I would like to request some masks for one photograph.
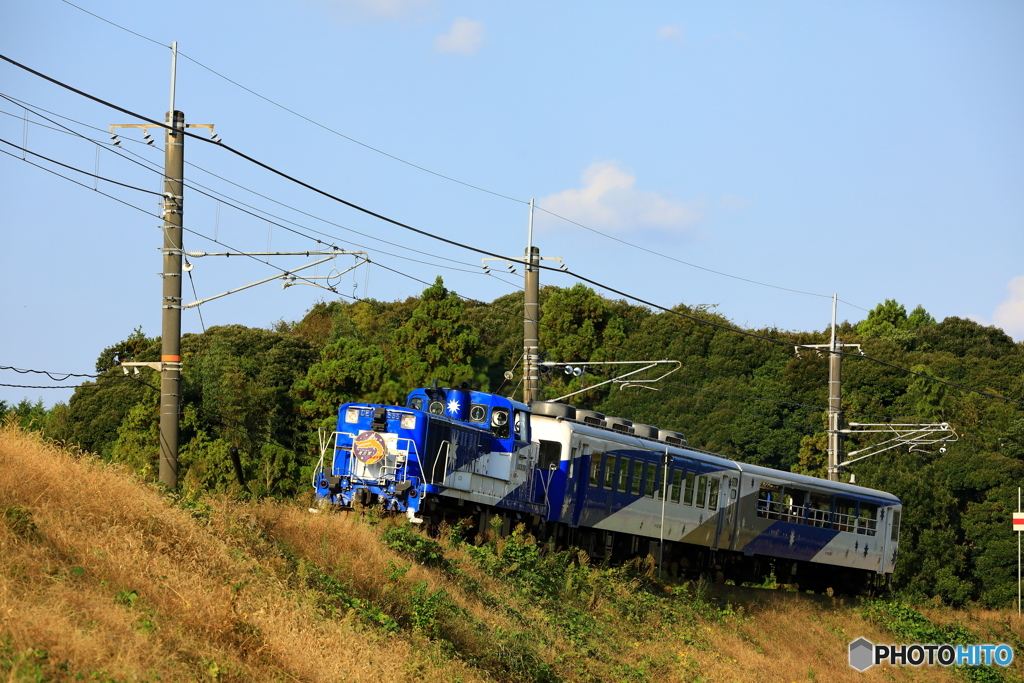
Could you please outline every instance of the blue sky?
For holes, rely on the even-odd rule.
[[[592,230],[537,212],[534,244],[582,275],[661,305],[709,304],[741,326],[825,330],[833,291],[843,300],[838,316],[855,322],[886,297],[945,316],[971,317],[1024,340],[1024,8],[1019,2],[549,3],[477,3],[422,0],[302,0],[242,3],[179,2],[172,18],[160,6],[110,0],[80,0],[74,4],[161,44],[127,33],[60,0],[10,0],[0,23],[0,53],[79,89],[158,120],[168,109],[171,40],[188,58],[326,127],[398,158],[511,199],[446,180],[368,149],[254,96],[186,58],[179,58],[176,105],[191,123],[212,123],[226,143],[317,187],[433,234],[515,257],[526,247],[527,200]],[[21,161],[21,150],[0,143],[1,191],[0,366],[91,373],[97,353],[138,328],[159,335],[160,261],[156,197],[98,182],[96,187],[153,214],[149,216],[95,192],[90,177],[79,187]],[[418,294],[439,273],[459,294],[487,301],[514,290],[522,277],[483,275],[478,255],[407,232],[313,194],[210,145],[188,141],[186,179],[231,197],[222,204],[186,189],[185,227],[244,251],[312,250],[317,244],[226,205],[237,200],[290,221],[295,229],[348,249],[367,251],[375,264],[341,277],[341,293],[387,300]],[[87,171],[151,190],[160,190],[159,175],[112,155],[107,147],[37,125],[50,122],[0,99],[0,138]],[[329,291],[271,283],[206,304],[184,313],[184,331],[231,322],[260,327],[298,318]],[[107,125],[134,121],[5,63],[0,64],[0,91],[73,128],[104,143]],[[194,259],[193,282],[200,299],[276,273],[252,259]],[[0,388],[0,399],[66,400],[71,391]],[[123,147],[160,166],[162,151],[140,145],[139,132],[124,132]],[[2,384],[50,384],[5,370]],[[224,249],[190,233],[186,250]],[[541,282],[569,286],[573,279],[545,272]],[[272,260],[283,269],[309,262],[289,257]]]

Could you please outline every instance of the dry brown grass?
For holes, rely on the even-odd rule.
[[[255,526],[255,516],[227,509],[212,512],[205,526],[187,512],[172,506],[155,490],[138,485],[129,475],[84,456],[77,457],[10,427],[0,430],[0,509],[26,509],[35,528],[0,522],[0,630],[16,653],[32,647],[49,651],[48,674],[59,678],[64,674],[57,664],[67,662],[67,672],[104,672],[107,676],[135,680],[157,677],[166,681],[205,680],[398,681],[428,678],[447,681],[453,668],[466,668],[413,646],[407,639],[380,635],[353,618],[326,619],[314,608],[315,600],[282,576],[283,562],[269,553],[255,558],[222,538],[245,535],[245,525]],[[462,671],[463,680],[479,680],[471,671]]]
[[[579,620],[589,631],[570,634],[564,620],[478,567],[463,546],[448,545],[449,572],[423,567],[383,545],[380,533],[396,522],[329,512],[310,514],[304,505],[271,502],[245,503],[221,497],[190,506],[174,502],[120,470],[9,427],[0,429],[0,679],[34,681],[39,669],[56,681],[80,675],[98,680],[227,681],[518,681],[541,660],[562,681],[763,681],[774,683],[801,681],[937,681],[953,679],[939,667],[876,667],[860,674],[847,665],[847,643],[861,635],[875,642],[895,642],[839,600],[780,592],[722,588],[714,600],[680,601],[677,611],[654,609],[629,616],[629,600],[650,600],[623,583],[607,583],[573,603],[587,612]],[[1021,624],[1000,613],[975,612],[969,625],[978,634],[1021,634]],[[415,625],[416,593],[450,601],[430,630]],[[955,617],[937,610],[927,615],[937,622]],[[46,661],[34,656],[40,647],[49,653]],[[730,612],[725,602],[744,605]]]
[[[765,681],[771,683],[790,683],[796,681],[818,681],[842,683],[863,683],[877,681],[951,681],[959,679],[940,667],[902,667],[878,666],[861,673],[848,666],[847,646],[850,641],[862,636],[875,643],[895,643],[894,637],[865,622],[860,616],[841,601],[789,593],[758,591],[739,619],[726,620],[713,636],[715,651],[691,649],[687,654],[704,674],[716,681]],[[729,590],[734,598],[745,591]]]

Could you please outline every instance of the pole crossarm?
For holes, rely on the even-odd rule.
[[[339,277],[351,271],[359,266],[370,262],[366,252],[358,251],[333,250],[329,251],[279,252],[217,252],[211,253],[199,251],[185,252],[190,256],[197,258],[208,256],[222,256],[243,255],[252,256],[261,255],[265,256],[274,255],[326,255],[326,257],[279,274],[209,297],[191,302],[181,307],[185,309],[196,307],[213,300],[278,279],[285,280],[282,284],[282,289],[295,285],[304,284],[329,289],[312,282],[298,282],[294,274],[332,260],[341,255],[355,255],[358,259],[355,264],[339,272],[324,276],[303,277],[303,280],[331,279]]]
[[[512,257],[508,258],[486,258],[482,259],[482,267],[486,274],[490,274],[490,268],[485,264],[489,261],[502,261],[506,263],[508,268],[511,273],[515,273],[515,269],[512,263],[523,264],[529,265],[526,258],[519,258]],[[561,257],[539,257],[533,260],[537,262],[545,260],[557,261],[561,270],[567,271],[568,267],[564,263]]]
[[[618,383],[623,385],[619,389],[624,389],[631,385],[652,390],[660,390],[653,387],[648,387],[643,385],[660,381],[678,370],[681,366],[681,362],[676,360],[661,360],[647,361],[615,361],[593,362],[558,362],[548,361],[537,363],[543,367],[553,367],[564,366],[568,368],[580,368],[588,366],[605,365],[643,365],[644,367],[625,373],[599,383],[554,399],[552,401],[560,401],[567,398],[596,388],[611,383]],[[675,364],[675,367],[656,378],[650,379],[636,379],[625,381],[626,378],[663,364]]]
[[[162,372],[167,369],[171,369],[180,370],[181,366],[181,361],[162,361],[158,362],[123,362],[118,365],[122,367],[125,375],[129,374],[128,367],[146,367]],[[135,374],[138,374],[137,369]]]
[[[855,451],[848,452],[847,456],[860,456],[846,460],[839,465],[843,466],[907,444],[912,452],[917,447],[941,444],[940,452],[945,450],[944,444],[957,441],[960,437],[949,424],[945,423],[880,423],[876,424],[860,423],[850,423],[849,428],[838,430],[842,435],[857,434],[891,434],[891,438]]]
[[[828,351],[837,350],[841,350],[849,348],[854,348],[862,355],[866,355],[862,349],[860,344],[855,344],[836,342],[834,350],[832,344],[805,344],[793,347],[797,358],[801,358],[800,350],[813,349],[817,350],[818,356],[823,357],[820,349]]]
[[[109,128],[111,137],[114,145],[120,147],[120,142],[117,138],[118,136],[114,133],[114,129],[135,128],[143,129],[143,137],[147,144],[154,146],[153,138],[149,134],[149,129],[156,128],[165,128],[165,126],[155,124],[139,123],[137,124],[111,124]],[[184,128],[204,128],[208,129],[212,140],[217,143],[223,142],[215,133],[214,128],[215,124],[185,124]]]

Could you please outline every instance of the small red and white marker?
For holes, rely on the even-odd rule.
[[[1012,513],[1013,531],[1024,532],[1024,513],[1020,512]]]

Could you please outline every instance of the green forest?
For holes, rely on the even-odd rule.
[[[179,483],[186,495],[220,491],[252,497],[308,495],[312,467],[319,453],[318,427],[333,428],[337,406],[345,401],[402,402],[408,390],[437,381],[442,387],[463,384],[509,396],[521,396],[522,292],[483,302],[462,299],[439,279],[419,296],[396,302],[319,302],[297,322],[280,321],[268,330],[227,324],[182,337],[182,413]],[[843,404],[848,422],[950,422],[960,437],[945,449],[893,449],[849,466],[857,483],[891,492],[903,500],[904,518],[894,586],[906,599],[958,606],[1008,607],[1016,598],[1016,541],[1010,525],[1024,468],[1024,348],[1000,330],[955,316],[937,322],[927,311],[887,299],[860,321],[842,323],[837,333],[842,342],[861,344],[866,356],[843,359]],[[726,329],[737,327],[713,307],[680,305],[665,313],[603,297],[579,283],[571,288],[545,287],[541,292],[540,341],[544,359],[557,362],[670,359],[682,365],[653,390],[612,384],[578,394],[570,402],[608,414],[683,432],[691,445],[741,461],[820,476],[825,474],[828,359],[812,352],[794,353],[794,345],[826,343],[830,331],[744,330],[787,343],[775,343]],[[159,360],[160,341],[140,330],[100,351],[96,366],[99,377],[77,389],[68,403],[47,408],[41,403],[0,404],[4,418],[133,469],[143,480],[157,479],[158,379],[152,369],[125,376],[118,362]],[[577,378],[553,371],[542,380],[542,396],[551,399],[610,378],[603,370],[592,369]],[[242,459],[245,489],[235,479],[230,455],[235,448]],[[849,441],[848,451],[868,445],[875,435]]]

